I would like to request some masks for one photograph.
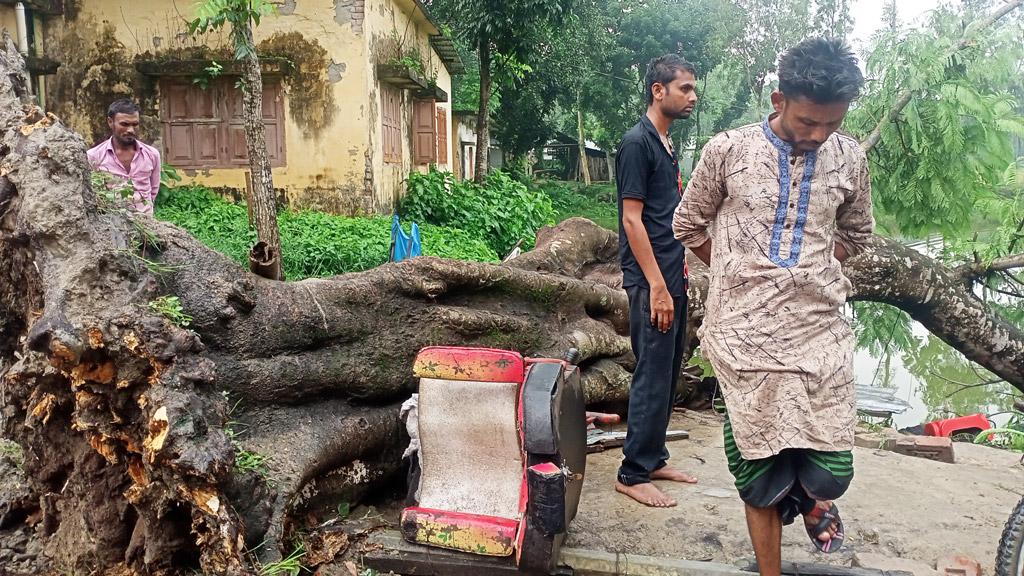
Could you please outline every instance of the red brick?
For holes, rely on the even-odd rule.
[[[896,453],[950,463],[955,463],[952,439],[944,437],[918,436],[907,436],[898,439],[892,450]]]
[[[981,565],[975,560],[965,555],[954,555],[941,558],[937,561],[937,569],[939,573],[945,576],[981,576]]]

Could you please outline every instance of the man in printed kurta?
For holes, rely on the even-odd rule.
[[[725,445],[731,471],[747,508],[748,523],[762,575],[778,575],[782,527],[802,513],[808,533],[822,552],[837,550],[844,536],[834,500],[844,493],[852,477],[852,451],[856,421],[853,365],[854,337],[841,309],[852,287],[840,268],[842,260],[863,250],[872,234],[873,225],[867,160],[856,140],[836,132],[864,81],[851,52],[840,42],[812,38],[794,47],[779,61],[780,89],[771,96],[776,112],[763,121],[716,135],[706,146],[673,219],[674,236],[711,266],[705,318],[698,334],[701,352],[714,366],[726,404]]]

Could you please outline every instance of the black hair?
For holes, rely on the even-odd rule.
[[[107,115],[108,118],[113,118],[118,114],[136,114],[140,113],[140,107],[133,101],[129,99],[118,99],[111,103],[108,108]]]
[[[795,98],[803,97],[819,104],[827,104],[841,102],[851,102],[857,98],[864,83],[864,78],[855,55],[846,43],[838,39],[812,38],[803,41],[789,49],[780,59],[778,67],[779,89],[785,96]]]
[[[658,83],[667,86],[674,79],[678,71],[688,72],[696,77],[696,70],[693,64],[680,55],[676,54],[669,54],[653,59],[647,65],[645,77],[645,96],[647,105],[653,104],[653,84]]]

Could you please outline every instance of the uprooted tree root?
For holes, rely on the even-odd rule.
[[[36,507],[37,530],[56,566],[85,571],[115,567],[153,574],[196,568],[210,574],[250,574],[256,560],[269,561],[290,553],[292,539],[334,510],[338,502],[355,502],[398,469],[404,437],[397,405],[416,389],[410,369],[416,351],[427,345],[468,345],[510,348],[535,356],[559,356],[569,347],[578,348],[588,403],[623,402],[635,361],[629,349],[626,296],[617,286],[617,237],[585,220],[575,218],[540,233],[537,248],[504,266],[419,258],[354,274],[289,283],[259,279],[172,225],[127,212],[90,190],[84,141],[53,118],[23,108],[19,56],[10,49],[0,57],[0,361],[3,435],[22,445],[30,493],[18,505]],[[997,318],[941,265],[881,238],[871,252],[847,263],[859,298],[883,300],[906,309],[936,333],[1017,386],[1024,384],[1022,334]],[[707,275],[695,267],[690,293],[690,332],[700,323]]]

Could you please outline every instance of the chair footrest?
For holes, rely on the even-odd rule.
[[[513,553],[520,520],[506,518],[415,507],[403,509],[401,520],[401,531],[405,539],[411,542],[490,556],[508,556]]]

